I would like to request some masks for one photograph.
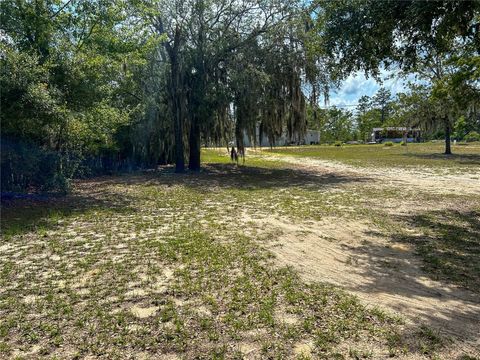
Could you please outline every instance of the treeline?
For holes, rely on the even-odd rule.
[[[155,46],[155,40],[149,36],[144,23],[131,21],[137,11],[127,3],[76,1],[4,1],[0,4],[1,16],[1,106],[2,144],[1,180],[2,190],[17,190],[67,191],[70,178],[98,174],[148,163],[148,151],[141,133],[150,94],[141,83],[148,78],[145,66]]]
[[[273,140],[285,131],[292,137],[306,130],[305,110],[307,101],[315,103],[320,93],[325,92],[328,86],[319,55],[308,49],[306,28],[311,21],[300,1],[209,1],[205,0],[113,1],[46,1],[6,0],[1,3],[2,23],[1,53],[2,186],[3,191],[33,188],[44,190],[66,189],[70,178],[158,165],[175,162],[178,173],[184,170],[186,157],[190,170],[200,170],[200,145],[207,143],[226,144],[236,137],[238,147],[243,147],[243,134],[251,135],[260,120],[265,134]],[[301,88],[308,83],[312,93],[307,97]]]
[[[318,109],[315,118],[312,110],[307,112],[308,128],[321,131],[321,143],[330,143],[354,141],[366,143],[371,141],[372,128],[394,127],[419,128],[422,132],[422,140],[445,139],[445,131],[443,121],[436,121],[435,114],[435,107],[430,98],[429,88],[424,85],[412,85],[407,93],[399,93],[394,98],[389,90],[381,88],[371,97],[365,95],[360,98],[356,107],[345,108],[332,106],[325,109]],[[460,141],[480,141],[480,113],[472,108],[465,108],[457,111],[451,125],[452,129],[451,138]]]
[[[225,145],[234,140],[238,148],[242,149],[244,135],[253,138],[257,124],[272,143],[284,133],[293,138],[304,134],[308,123],[317,124],[325,115],[318,106],[321,95],[328,98],[328,93],[352,72],[361,71],[377,77],[381,68],[396,66],[400,75],[414,73],[427,83],[428,104],[434,104],[435,111],[428,112],[428,121],[442,127],[449,140],[453,122],[463,115],[467,125],[478,107],[479,50],[479,3],[459,1],[385,1],[357,0],[337,2],[319,0],[311,2],[292,0],[113,0],[5,0],[0,3],[1,16],[0,48],[1,126],[1,191],[66,191],[72,178],[175,163],[177,172],[183,172],[186,166],[195,171],[200,169],[200,147],[205,144]]]
[[[393,70],[397,77],[416,77],[411,93],[399,98],[399,122],[405,125],[422,126],[431,129],[442,129],[445,141],[445,154],[451,154],[450,142],[454,124],[462,116],[466,119],[478,119],[480,104],[480,1],[439,1],[353,0],[351,1],[321,1],[320,21],[316,22],[323,53],[336,60],[336,69],[344,76],[356,71],[361,71],[378,79],[382,69]]]

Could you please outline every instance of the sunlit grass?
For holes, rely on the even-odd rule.
[[[68,354],[74,357],[92,356],[121,357],[125,351],[133,355],[143,353],[174,353],[185,356],[242,356],[242,344],[254,344],[264,356],[293,357],[294,344],[309,337],[314,345],[311,351],[328,356],[340,353],[337,347],[350,338],[381,345],[400,330],[400,321],[394,317],[369,310],[355,298],[331,286],[323,284],[305,285],[292,269],[275,267],[271,253],[262,246],[270,235],[266,233],[250,236],[241,233],[246,225],[233,222],[225,208],[228,199],[238,205],[257,200],[261,190],[254,191],[225,189],[211,192],[202,184],[193,188],[175,180],[175,175],[166,175],[166,184],[137,183],[126,185],[99,185],[109,194],[116,194],[117,199],[112,199],[112,207],[64,213],[47,213],[36,226],[8,234],[1,257],[0,331],[3,339],[0,348],[5,355],[23,354],[27,358],[32,352],[48,357]],[[134,201],[132,211],[125,211],[118,206],[123,195]],[[279,314],[287,314],[289,321],[285,321]],[[395,351],[402,351],[400,341]]]
[[[390,356],[419,353],[434,357],[442,351],[443,342],[434,329],[419,327],[414,341],[407,340],[403,320],[381,309],[368,307],[346,292],[325,283],[306,284],[294,269],[279,266],[266,245],[276,240],[278,233],[250,220],[276,217],[290,222],[355,219],[368,223],[393,241],[414,242],[404,230],[410,219],[393,218],[381,206],[405,198],[429,204],[440,201],[432,193],[403,188],[379,187],[368,178],[313,173],[282,161],[247,152],[246,164],[232,164],[226,149],[204,149],[202,153],[204,168],[200,173],[175,174],[168,168],[146,174],[137,174],[77,182],[71,196],[46,202],[19,202],[5,208],[2,214],[2,237],[0,259],[0,357],[82,358],[88,355],[109,358],[139,357],[172,354],[186,358],[241,358],[251,351],[269,358],[334,358]],[[430,238],[415,244],[429,274],[475,290],[479,278],[477,261],[462,262],[462,251],[478,251],[476,220],[430,212],[414,224]],[[453,194],[444,198],[450,203],[476,207],[475,200]],[[298,345],[307,343],[309,355],[294,352]],[[308,147],[314,154],[327,147]],[[347,147],[351,157],[356,147]]]
[[[303,156],[318,159],[331,160],[361,167],[400,167],[405,168],[428,167],[458,170],[458,171],[475,168],[480,168],[480,143],[473,143],[453,145],[452,147],[453,155],[448,156],[443,154],[444,150],[444,144],[440,143],[413,143],[406,146],[402,146],[398,144],[390,147],[383,146],[382,144],[372,145],[343,145],[339,147],[329,145],[275,148],[271,149],[264,149],[263,152],[281,155],[298,156]]]

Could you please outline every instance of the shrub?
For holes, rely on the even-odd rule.
[[[472,131],[465,135],[464,140],[467,142],[480,141],[480,135],[479,133],[475,131]]]
[[[389,141],[387,142],[386,143],[385,141],[384,146],[391,147],[394,145],[393,142]]]
[[[336,141],[334,144],[334,146],[340,147],[341,145],[342,147],[342,142],[340,141]]]
[[[406,146],[407,144],[407,142],[403,141],[401,141],[400,144],[402,146]]]
[[[61,169],[62,156],[56,152],[46,150],[32,143],[25,141],[1,138],[1,191],[21,191],[30,191],[67,193],[69,189],[69,183]]]

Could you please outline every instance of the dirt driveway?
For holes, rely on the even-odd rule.
[[[395,242],[372,229],[372,224],[360,221],[331,218],[315,221],[293,222],[286,218],[269,219],[257,220],[264,229],[274,229],[281,234],[270,247],[281,265],[289,265],[298,270],[306,281],[326,281],[340,286],[358,296],[368,304],[389,309],[406,317],[409,324],[423,323],[447,335],[461,340],[463,350],[480,355],[480,295],[444,281],[433,280],[422,269],[422,259],[415,254],[415,249],[409,244]],[[350,176],[367,175],[378,188],[395,186],[402,188],[416,189],[436,195],[452,193],[474,196],[480,196],[480,181],[477,173],[457,175],[441,175],[426,171],[417,172],[405,170],[397,170],[393,173],[387,169],[376,169],[365,174],[365,170],[342,164],[321,160],[282,156],[282,160],[294,166],[314,172],[329,173],[333,175]],[[399,199],[399,206],[392,207],[391,214],[405,211],[413,212],[425,209],[419,204]],[[448,203],[440,202],[432,209],[448,207]],[[344,191],[355,191],[345,187]],[[278,157],[263,156],[269,159]]]

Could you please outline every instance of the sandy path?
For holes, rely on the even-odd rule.
[[[268,155],[255,155],[266,159],[275,160],[279,160],[311,170],[321,170],[322,172],[347,173],[371,177],[382,182],[385,185],[402,185],[410,187],[419,187],[425,190],[438,193],[473,194],[480,195],[480,168],[476,171],[465,174],[453,174],[450,172],[440,173],[427,168],[412,169],[396,168],[375,167],[367,168],[359,168],[354,166],[332,161],[303,157]]]
[[[462,341],[461,347],[468,352],[480,355],[480,295],[455,286],[432,280],[421,270],[421,259],[414,255],[414,250],[407,245],[396,243],[384,237],[372,233],[372,225],[351,221],[340,220],[332,218],[319,222],[292,223],[289,219],[269,219],[259,220],[262,228],[282,231],[277,241],[270,246],[281,265],[290,265],[297,269],[306,281],[326,281],[340,286],[358,296],[369,305],[387,308],[404,316],[411,324],[424,323]],[[416,187],[436,193],[450,193],[454,191],[473,195],[480,194],[480,180],[475,179],[476,174],[442,176],[426,173],[419,174],[411,171],[400,170],[391,175],[386,168],[366,174],[380,186],[399,186]],[[311,171],[325,172],[343,176],[365,174],[365,170],[346,165],[326,161],[282,156],[282,160]]]

